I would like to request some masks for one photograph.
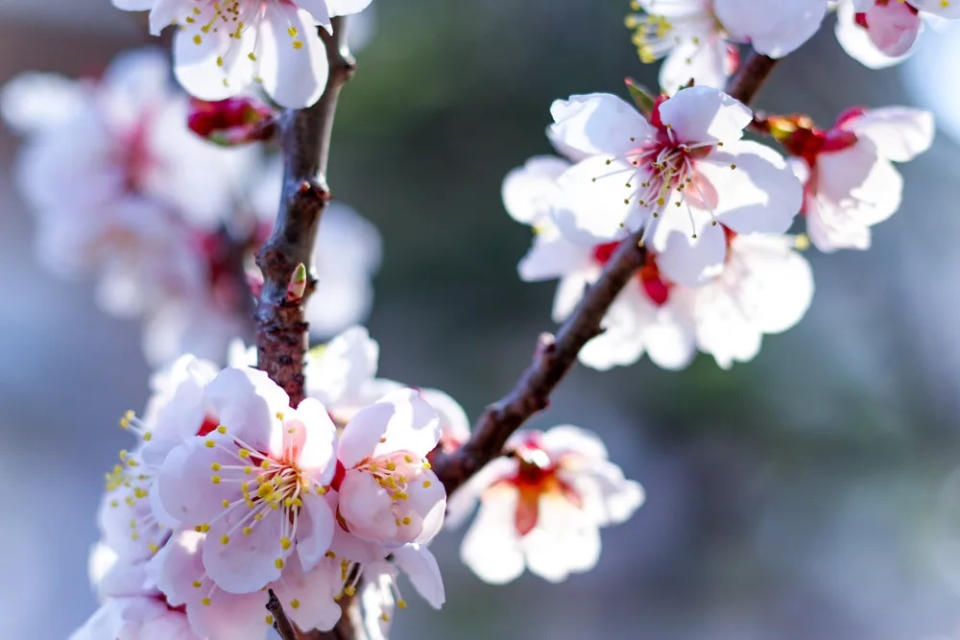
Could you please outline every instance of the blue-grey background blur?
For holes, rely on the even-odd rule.
[[[604,551],[596,571],[553,586],[528,575],[504,588],[484,585],[456,560],[461,533],[445,533],[434,543],[447,583],[448,605],[438,614],[413,598],[411,609],[397,616],[395,638],[451,638],[856,639],[903,640],[957,637],[960,620],[960,468],[958,301],[960,286],[958,148],[942,130],[932,151],[902,169],[907,179],[903,208],[876,230],[873,250],[828,256],[810,252],[818,285],[813,307],[797,329],[767,339],[757,360],[724,373],[706,356],[682,373],[666,373],[647,362],[606,374],[579,368],[561,385],[550,411],[534,420],[539,427],[569,421],[601,432],[615,461],[646,486],[649,501],[629,523],[603,532]],[[377,39],[360,55],[361,70],[344,94],[337,120],[332,173],[336,194],[379,225],[385,239],[385,258],[369,328],[382,345],[382,375],[445,388],[474,415],[509,387],[528,359],[538,332],[548,329],[552,284],[521,284],[514,267],[529,243],[528,231],[506,217],[499,196],[502,175],[531,155],[549,151],[543,132],[551,99],[579,92],[620,90],[627,74],[652,84],[656,67],[641,66],[622,23],[628,4],[619,0],[378,0]],[[143,407],[148,371],[141,357],[138,325],[106,316],[95,307],[89,284],[58,281],[39,269],[31,251],[31,218],[16,197],[8,172],[18,141],[0,130],[0,478],[3,512],[0,528],[0,638],[62,639],[96,606],[86,579],[86,552],[96,536],[94,517],[104,471],[129,439],[113,425],[123,409]],[[872,73],[844,55],[832,36],[832,18],[818,36],[780,66],[758,105],[774,111],[806,110],[824,125],[848,104],[918,104],[936,95],[960,100],[957,66],[933,66],[944,54],[930,50],[908,67]],[[149,41],[136,15],[112,10],[107,0],[1,0],[0,5],[0,82],[27,68],[95,74],[117,51]]]

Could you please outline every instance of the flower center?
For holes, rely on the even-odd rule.
[[[517,503],[515,513],[515,526],[518,533],[522,536],[530,532],[538,523],[540,498],[545,495],[554,494],[560,496],[577,508],[582,508],[582,498],[574,488],[562,479],[558,472],[561,467],[560,462],[554,459],[533,440],[529,440],[514,450],[513,454],[519,463],[515,474],[502,481],[516,489],[517,493]]]
[[[410,525],[413,520],[411,516],[412,508],[409,503],[409,488],[416,482],[422,482],[423,488],[428,488],[433,481],[420,479],[424,471],[431,468],[430,463],[425,459],[406,451],[398,451],[385,456],[370,459],[359,464],[356,469],[371,474],[379,486],[386,491],[391,500],[391,508],[394,514],[397,526]]]

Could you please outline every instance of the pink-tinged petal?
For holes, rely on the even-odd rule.
[[[645,502],[645,491],[639,483],[625,478],[620,468],[608,460],[594,460],[579,468],[568,471],[564,469],[560,472],[561,477],[581,497],[584,514],[601,527],[621,523],[630,518],[633,514]]]
[[[178,30],[174,38],[173,48],[175,77],[187,92],[200,99],[212,101],[221,100],[236,94],[253,81],[253,63],[245,55],[235,56],[241,49],[246,52],[253,50],[252,40],[256,29],[245,29],[243,36],[243,44],[236,43],[227,30],[203,34],[198,28]],[[213,20],[213,6],[199,3],[189,3],[203,12],[196,17],[196,24],[205,24]],[[227,66],[227,57],[232,64]]]
[[[547,493],[542,496],[540,502],[540,518],[537,527],[523,539],[522,545],[527,565],[531,572],[551,582],[563,581],[571,572],[588,571],[596,565],[600,551],[600,539],[597,525],[584,516],[583,511],[573,505],[562,496],[554,493]]]
[[[697,286],[716,276],[722,270],[726,254],[726,238],[721,226],[713,222],[709,215],[697,209],[691,209],[689,215],[678,208],[668,205],[666,213],[660,216],[656,225],[648,233],[648,240],[657,253],[657,263],[661,274],[670,281],[691,286]],[[689,219],[693,218],[693,228]]]
[[[525,281],[538,281],[558,278],[572,271],[590,266],[592,262],[592,248],[587,245],[580,245],[569,241],[557,231],[550,229],[544,229],[536,234],[533,244],[518,266],[519,276]]]
[[[233,485],[229,490],[226,485],[214,485],[211,480],[211,464],[218,463],[222,465],[235,463],[235,459],[219,449],[206,447],[203,441],[196,441],[179,446],[171,451],[158,473],[153,491],[157,493],[163,510],[183,526],[190,528],[210,521],[223,510],[222,499],[234,497],[228,493],[234,488],[239,498],[239,488]]]
[[[735,237],[731,244],[731,261],[736,263],[734,268],[744,274],[740,283],[738,299],[746,315],[765,333],[778,333],[791,328],[804,316],[812,300],[814,289],[813,275],[809,264],[803,256],[793,250],[791,241],[788,237],[751,235]]]
[[[931,13],[940,17],[949,19],[960,18],[960,4],[954,0],[919,0],[910,0],[910,4],[920,11]]]
[[[470,422],[464,410],[456,400],[444,392],[436,389],[421,389],[421,396],[438,413],[442,434],[440,447],[458,446],[467,440],[470,435]]]
[[[309,395],[318,399],[330,409],[347,401],[353,401],[355,397],[376,375],[379,353],[379,347],[376,341],[370,338],[368,331],[364,327],[357,326],[346,329],[323,347],[308,352],[305,368]]]
[[[259,74],[264,89],[269,96],[280,105],[289,108],[303,108],[314,104],[321,95],[326,84],[329,69],[324,46],[316,33],[309,14],[289,4],[270,3],[265,6],[266,17],[259,33],[262,43],[259,67]],[[289,34],[295,28],[295,36]]]
[[[660,118],[664,125],[669,125],[680,141],[691,144],[724,142],[726,144],[740,139],[746,126],[751,122],[753,115],[751,110],[742,103],[718,89],[704,86],[694,86],[679,91],[659,106]]]
[[[642,330],[645,324],[653,320],[654,314],[653,306],[645,296],[635,281],[630,283],[616,298],[604,317],[602,323],[603,333],[588,341],[578,356],[581,362],[590,367],[604,372],[616,366],[626,366],[635,362],[642,356],[644,350]]]
[[[587,286],[596,280],[600,273],[600,267],[592,264],[589,268],[581,270],[575,270],[561,277],[556,289],[551,312],[551,316],[554,321],[559,323],[564,321],[572,313],[583,296]]]
[[[608,458],[608,453],[606,448],[599,436],[592,432],[573,425],[558,425],[544,432],[540,438],[540,442],[544,449],[556,454],[573,453],[595,460],[604,460]]]
[[[697,163],[698,170],[712,184],[716,192],[714,214],[719,221],[739,233],[783,233],[788,229],[802,205],[803,188],[781,155],[765,146],[751,141],[739,141],[713,151],[703,160]]]
[[[433,555],[426,547],[416,544],[409,544],[394,550],[393,555],[395,564],[407,575],[415,589],[433,608],[440,609],[445,601],[444,587],[441,574],[436,560]]]
[[[549,214],[551,206],[558,196],[559,191],[555,180],[571,165],[567,160],[553,156],[536,156],[529,159],[523,166],[511,170],[504,179],[502,187],[502,198],[508,214],[516,221],[527,224],[534,225]]]
[[[286,513],[283,509],[273,510],[260,510],[264,515],[260,521],[253,521],[251,510],[243,504],[232,509],[229,514],[212,523],[202,550],[203,564],[210,578],[224,591],[237,594],[253,592],[278,579],[292,549],[292,545],[284,550],[281,540],[286,531],[283,526]],[[248,535],[242,532],[243,523],[250,527]]]
[[[191,15],[194,3],[190,0],[155,0],[149,16],[149,26],[151,35],[158,36],[166,27],[170,26],[180,18]],[[141,0],[126,0],[130,2],[138,2]]]
[[[348,470],[340,487],[339,511],[349,527],[349,531],[359,537],[369,540],[392,540],[397,536],[398,526],[392,508],[393,502],[388,492],[378,484],[371,474],[359,471]]]
[[[813,245],[822,252],[829,253],[842,249],[852,249],[865,250],[869,248],[871,243],[871,232],[868,226],[856,221],[850,214],[837,204],[821,196],[815,196],[807,199],[805,212],[806,230]]]
[[[335,626],[341,615],[341,608],[334,598],[340,591],[341,583],[339,561],[325,557],[315,568],[309,571],[302,570],[296,559],[292,559],[290,566],[284,573],[283,578],[274,586],[274,590],[286,613],[299,628],[305,630],[319,629],[328,630]]]
[[[642,180],[638,171],[627,161],[601,156],[594,156],[580,162],[561,175],[558,181],[563,194],[552,215],[554,221],[562,234],[571,241],[580,244],[592,245],[624,237],[629,230],[624,226],[636,218],[637,225],[631,225],[630,231],[640,227],[645,220],[637,198],[634,194]]]
[[[462,525],[471,514],[480,496],[497,481],[515,474],[518,464],[515,458],[498,457],[488,463],[475,474],[447,500],[447,514],[445,522],[448,529],[455,529]]]
[[[572,96],[567,100],[555,100],[550,110],[555,123],[548,128],[548,136],[557,149],[572,160],[577,161],[592,155],[606,155],[621,156],[638,147],[643,142],[655,136],[656,131],[637,109],[616,95],[602,93]]]
[[[336,525],[333,510],[324,498],[314,493],[305,493],[302,498],[303,506],[299,514],[296,546],[304,571],[310,571],[319,563],[331,545]]]
[[[873,225],[886,219],[898,209],[902,198],[903,178],[889,161],[877,156],[872,144],[865,141],[835,153],[821,154],[818,164],[818,196],[822,196],[835,203],[842,212],[843,217],[862,225]]]
[[[506,487],[495,487],[485,493],[477,516],[464,538],[460,550],[460,558],[480,579],[492,584],[505,584],[517,578],[524,570],[524,557],[520,547],[520,540],[514,527],[514,517],[517,497],[517,493],[514,489]]]
[[[353,467],[365,459],[372,456],[375,448],[383,436],[394,413],[395,409],[391,404],[378,402],[358,411],[349,421],[343,431],[339,440],[337,458],[346,467]]]
[[[442,483],[433,472],[427,470],[418,475],[408,486],[408,499],[404,502],[412,521],[411,526],[401,525],[400,529],[402,537],[418,543],[428,543],[442,528],[446,505],[446,493]]]
[[[311,478],[322,485],[327,485],[332,480],[336,465],[334,445],[336,434],[336,428],[330,418],[325,406],[315,399],[307,398],[301,402],[296,411],[297,416],[305,427],[305,438],[299,450],[298,467],[309,474]]]
[[[359,562],[366,565],[383,559],[390,552],[377,542],[373,542],[358,537],[337,526],[334,531],[334,535],[330,550],[335,553],[338,558],[346,558],[354,562]]]
[[[26,72],[16,76],[5,84],[0,91],[0,111],[8,125],[22,134],[39,133],[60,123],[68,123],[83,107],[83,103],[86,98],[84,86],[67,77],[56,74],[33,72]]]
[[[647,326],[643,332],[645,348],[648,356],[656,365],[669,370],[679,370],[689,365],[696,354],[695,329],[691,312],[677,304],[677,295],[671,294],[673,299],[666,305],[657,310],[657,320],[652,324]]]
[[[338,16],[354,14],[364,10],[370,5],[371,0],[325,0],[331,16]]]
[[[868,31],[856,23],[855,19],[856,9],[850,0],[842,0],[837,9],[837,20],[835,28],[835,34],[839,43],[847,54],[868,68],[879,69],[894,65],[908,57],[909,51],[906,55],[891,57],[880,51],[870,38]]]
[[[878,152],[882,157],[897,162],[907,162],[928,149],[932,144],[935,130],[933,115],[928,111],[904,107],[886,107],[867,111],[849,124],[849,128],[860,138],[866,138],[873,142]]]
[[[374,448],[373,457],[385,456],[398,451],[410,452],[415,456],[423,458],[436,447],[440,439],[441,433],[438,414],[428,402],[414,389],[401,389],[391,392],[379,400],[377,404],[386,403],[394,408],[383,435],[383,441],[378,441]]]
[[[695,86],[702,86],[722,88],[730,72],[729,55],[726,40],[715,36],[708,36],[709,40],[695,39],[685,40],[675,46],[664,60],[659,73],[659,81],[662,88],[667,94],[673,94],[693,80]]]
[[[720,278],[697,290],[695,308],[698,346],[701,350],[714,356],[719,367],[729,369],[735,361],[745,362],[751,360],[760,350],[762,334],[760,329],[745,316],[728,284]]]
[[[238,438],[261,451],[266,451],[270,444],[270,434],[276,422],[276,413],[289,409],[288,395],[262,371],[247,369],[225,369],[206,387],[206,397],[219,421],[227,427],[228,435]]]
[[[912,48],[922,28],[922,20],[915,10],[904,2],[888,2],[883,4],[873,3],[865,13],[868,35],[872,43],[883,53],[888,56],[895,57],[907,54]]]
[[[367,578],[363,582],[359,597],[361,602],[363,613],[363,626],[370,640],[387,640],[395,608],[395,602],[393,594],[393,588],[396,570],[391,571],[377,567],[378,570],[374,577],[370,577],[370,571],[366,573]],[[385,565],[389,566],[389,563],[378,563]]]
[[[330,0],[296,0],[296,5],[308,12],[318,25],[330,25],[331,9],[333,8]],[[364,2],[369,3],[370,0],[363,0]],[[334,15],[342,15],[340,14],[331,14]]]
[[[748,42],[759,52],[774,58],[780,58],[796,50],[818,31],[827,10],[827,0],[771,0],[764,10],[758,11],[754,0],[715,0],[714,9],[719,20],[734,39]]]

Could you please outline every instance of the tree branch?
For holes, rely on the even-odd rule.
[[[642,230],[622,242],[603,270],[598,280],[586,290],[578,306],[558,331],[555,340],[548,333],[541,336],[532,361],[511,392],[487,408],[475,425],[470,439],[454,452],[437,458],[434,467],[449,495],[494,457],[500,454],[508,437],[535,413],[548,406],[550,393],[574,365],[580,350],[588,341],[602,332],[601,323],[611,304],[645,261],[646,251],[641,244]],[[751,101],[777,62],[764,55],[753,53],[742,66],[728,88],[730,95],[746,103]]]
[[[326,176],[334,118],[341,89],[354,72],[355,63],[346,46],[346,23],[343,17],[333,18],[333,34],[320,27],[318,31],[325,45],[329,62],[329,77],[324,91],[318,102],[310,108],[285,112],[280,122],[284,156],[284,177],[280,207],[272,235],[258,253],[257,262],[263,274],[264,283],[256,309],[256,337],[258,365],[289,394],[292,406],[296,406],[304,397],[303,359],[308,345],[308,326],[304,317],[304,306],[315,285],[315,280],[309,276],[305,294],[299,299],[288,299],[287,290],[292,275],[299,264],[310,265],[319,220],[331,198]]]
[[[288,111],[279,119],[284,157],[284,173],[281,200],[272,235],[258,252],[257,261],[264,279],[255,314],[258,366],[288,393],[291,405],[296,407],[304,397],[303,361],[308,345],[308,327],[304,314],[305,305],[316,284],[311,274],[301,297],[287,295],[291,279],[299,264],[310,266],[319,221],[331,198],[327,174],[333,126],[340,90],[355,72],[355,63],[346,44],[346,18],[332,18],[332,34],[321,27],[317,31],[325,46],[329,65],[329,75],[324,91],[316,104],[306,109]],[[280,603],[271,590],[267,607],[273,617],[274,627],[284,640],[356,640],[364,636],[353,598],[343,604],[343,615],[335,628],[329,632],[301,631],[288,619]]]

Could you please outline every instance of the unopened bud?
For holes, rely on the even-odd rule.
[[[287,298],[291,301],[297,301],[302,299],[306,290],[307,280],[307,270],[304,263],[299,263],[291,276],[287,291]]]
[[[656,101],[656,96],[650,92],[647,88],[639,84],[631,78],[627,77],[625,83],[629,92],[637,107],[643,114],[649,118],[654,108]]]
[[[188,117],[188,127],[196,134],[217,144],[228,146],[269,139],[273,136],[276,128],[274,111],[267,106],[253,98],[247,97],[237,97],[215,102],[191,99]]]

